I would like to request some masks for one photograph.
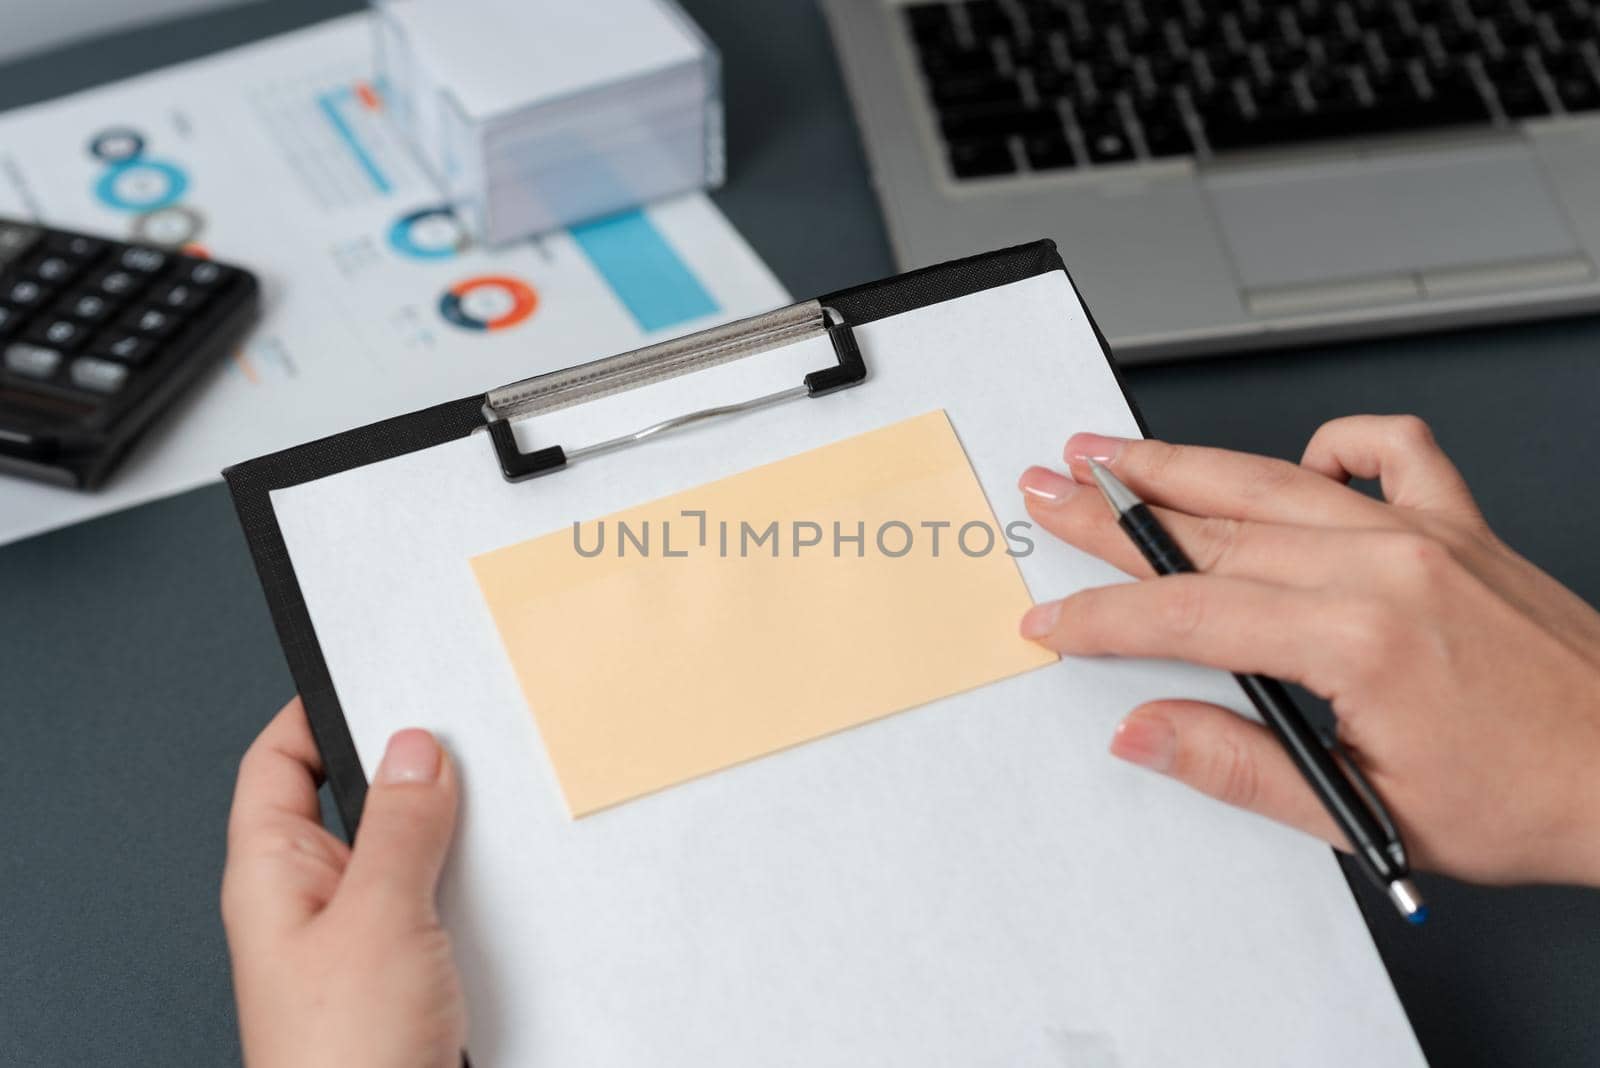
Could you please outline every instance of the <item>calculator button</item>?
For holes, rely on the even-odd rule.
[[[0,305],[0,336],[5,336],[18,326],[22,317],[18,311],[5,305]]]
[[[152,249],[134,246],[123,249],[116,262],[118,266],[126,270],[147,274],[152,274],[160,270],[167,262],[168,258],[166,254]]]
[[[86,328],[70,319],[46,319],[36,320],[23,335],[29,341],[56,349],[67,350],[77,347],[85,338]]]
[[[70,377],[73,384],[83,389],[100,393],[113,393],[122,386],[128,375],[128,368],[124,365],[94,357],[81,357],[72,363],[70,370]]]
[[[177,281],[206,289],[216,289],[226,285],[234,272],[229,269],[211,261],[203,260],[189,261],[176,272]]]
[[[152,291],[146,298],[149,303],[164,309],[180,312],[187,312],[195,310],[206,300],[209,294],[207,290],[193,285],[180,283],[161,286]]]
[[[142,276],[123,270],[113,269],[100,272],[90,277],[87,284],[89,288],[113,298],[120,298],[128,296],[143,285],[146,279]]]
[[[62,352],[34,344],[19,342],[7,346],[4,351],[4,366],[6,370],[21,376],[36,379],[47,379],[53,376],[64,359]]]
[[[163,338],[171,334],[179,324],[179,320],[174,313],[156,308],[140,307],[130,311],[120,320],[120,324],[125,328],[150,337]]]
[[[131,365],[143,364],[155,350],[155,342],[135,334],[122,331],[107,331],[97,336],[91,349],[93,354]]]
[[[60,285],[71,279],[80,269],[78,264],[72,260],[58,255],[47,255],[35,259],[25,266],[24,271],[34,277],[51,285]]]
[[[111,299],[100,294],[89,292],[77,292],[64,297],[56,306],[57,312],[89,324],[97,324],[106,320],[114,309],[115,305]]]
[[[36,307],[44,303],[52,291],[38,282],[31,279],[21,279],[14,282],[1,293],[0,297],[13,305],[24,308]]]
[[[106,247],[106,242],[80,235],[61,233],[53,233],[48,236],[45,243],[45,249],[50,252],[80,261],[93,259],[101,255]]]
[[[15,261],[25,255],[42,238],[43,232],[39,227],[13,222],[0,222],[0,265]]]

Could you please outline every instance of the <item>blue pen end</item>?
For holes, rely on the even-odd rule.
[[[1402,916],[1412,925],[1420,925],[1426,921],[1428,914],[1428,908],[1417,889],[1409,878],[1400,878],[1389,883],[1387,887],[1388,895]]]

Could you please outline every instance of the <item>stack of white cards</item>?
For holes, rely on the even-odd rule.
[[[392,115],[476,237],[495,245],[619,211],[662,197],[721,184],[724,166],[719,61],[715,49],[673,0],[381,0],[376,5],[379,85]]]

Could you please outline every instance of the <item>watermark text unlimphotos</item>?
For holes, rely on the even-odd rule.
[[[572,524],[573,549],[581,557],[647,557],[680,558],[709,551],[722,558],[827,556],[864,558],[870,554],[896,559],[911,555],[983,557],[998,552],[1024,558],[1033,552],[1032,524],[1022,519],[1000,527],[979,519],[958,524],[947,520],[822,522],[796,519],[757,521],[710,518],[705,510],[683,510],[677,518],[632,521],[606,520]]]

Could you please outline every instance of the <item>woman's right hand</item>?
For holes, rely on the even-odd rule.
[[[1494,537],[1458,472],[1418,418],[1359,416],[1329,422],[1312,437],[1300,465],[1235,452],[1078,434],[1065,447],[1073,478],[1036,466],[1022,476],[1030,515],[1047,530],[1143,579],[1151,573],[1094,489],[1087,462],[1097,458],[1148,501],[1202,572],[1092,589],[1037,606],[1023,622],[1024,634],[1062,653],[1170,658],[1288,679],[1333,702],[1341,737],[1400,823],[1415,865],[1483,882],[1549,881],[1600,885],[1600,614]],[[1113,754],[1346,848],[1339,832],[1267,728],[1212,704],[1167,699],[1133,709],[1112,740]],[[1351,477],[1381,479],[1385,501],[1374,500],[1344,485]]]

